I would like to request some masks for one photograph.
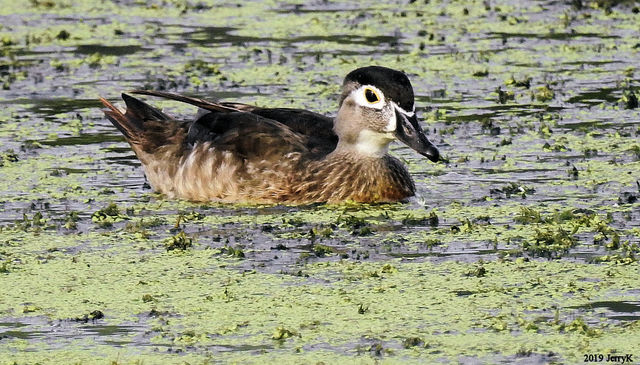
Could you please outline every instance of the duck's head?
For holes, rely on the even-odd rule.
[[[389,143],[395,139],[399,140],[436,163],[439,159],[439,151],[428,139],[419,125],[415,112],[413,88],[407,76],[402,72],[379,66],[370,66],[353,70],[346,76],[343,84],[339,110],[334,125],[334,129],[339,138],[341,144],[356,148],[361,153],[373,156],[382,156],[387,152]]]

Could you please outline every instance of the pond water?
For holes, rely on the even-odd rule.
[[[640,70],[640,4],[636,1],[397,1],[370,5],[355,1],[116,1],[32,0],[23,4],[0,2],[0,326],[0,357],[12,363],[59,362],[89,363],[350,362],[575,363],[591,354],[640,356],[640,281],[637,258],[640,253]],[[417,185],[418,196],[406,203],[285,206],[201,204],[169,200],[149,189],[136,156],[101,111],[100,95],[121,106],[120,93],[141,87],[264,106],[304,108],[334,116],[342,78],[352,69],[374,64],[406,71],[414,87],[418,115],[428,137],[438,146],[446,161],[433,164],[397,142],[390,151],[406,163]],[[150,97],[150,103],[179,118],[193,116],[195,107]]]

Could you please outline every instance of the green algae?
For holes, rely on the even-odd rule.
[[[325,342],[329,337],[334,347],[347,349],[344,355],[334,352],[333,356],[355,356],[364,314],[367,317],[366,337],[380,338],[385,347],[390,346],[398,358],[454,358],[469,353],[489,355],[488,347],[507,355],[513,351],[507,339],[514,335],[528,342],[531,350],[538,353],[552,351],[565,354],[565,360],[572,361],[581,356],[580,350],[568,351],[598,330],[616,333],[620,330],[598,324],[590,331],[578,327],[568,307],[604,298],[624,300],[626,291],[638,282],[632,270],[620,270],[612,265],[613,277],[608,277],[599,266],[575,263],[507,261],[482,263],[484,274],[468,276],[468,272],[479,272],[475,265],[451,262],[442,264],[418,263],[371,264],[346,261],[307,265],[306,277],[297,279],[289,276],[234,272],[212,264],[208,250],[191,251],[188,257],[162,254],[147,254],[133,261],[116,263],[117,256],[98,257],[80,252],[71,267],[63,255],[48,260],[52,273],[46,276],[50,285],[56,282],[65,283],[66,292],[44,291],[30,295],[30,315],[46,314],[54,318],[77,318],[98,311],[104,313],[104,321],[118,325],[118,316],[125,315],[124,320],[153,311],[171,319],[155,329],[152,344],[159,346],[205,348],[214,341],[240,345],[247,344],[270,346],[269,339],[288,340],[281,350],[283,356],[296,347],[312,346],[315,341]],[[438,344],[438,352],[434,354],[427,348],[408,353],[398,349],[403,337],[420,337],[425,343]],[[8,295],[2,311],[11,315],[24,308],[22,293],[33,291],[29,285]],[[600,334],[590,343],[592,349],[607,350],[607,336]],[[12,281],[29,274],[35,267],[11,272]],[[249,360],[240,353],[229,354],[228,360]],[[499,337],[483,335],[483,329],[505,333]],[[102,279],[101,273],[119,276],[117,282]],[[553,313],[559,302],[563,302],[562,313],[557,319]],[[491,314],[495,309],[500,313],[517,313],[516,317]],[[596,319],[599,314],[586,312],[581,317]],[[328,277],[332,284],[328,286],[315,280]],[[257,295],[262,299],[254,303],[244,300]],[[627,348],[615,347],[620,351],[634,351],[630,342]],[[98,355],[108,349],[102,344],[96,348]],[[111,284],[118,288],[117,298],[112,296]],[[54,303],[66,302],[70,311]],[[568,269],[573,273],[571,277],[563,275]],[[458,310],[459,306],[467,309],[463,315]],[[496,325],[495,318],[501,318],[501,325]],[[540,295],[541,286],[548,295]],[[319,360],[325,357],[308,354]],[[170,313],[182,313],[179,318]],[[183,328],[190,328],[186,336]],[[205,290],[203,280],[209,283]],[[132,360],[138,357],[124,355]]]

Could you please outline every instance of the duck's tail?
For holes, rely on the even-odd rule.
[[[153,107],[123,92],[122,97],[127,107],[124,113],[104,98],[100,97],[99,99],[108,110],[104,110],[105,115],[112,123],[116,127],[123,133],[129,143],[133,145],[137,145],[142,143],[145,135],[145,123],[152,121],[167,121],[172,119],[172,118]]]

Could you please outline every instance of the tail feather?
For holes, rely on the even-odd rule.
[[[133,144],[139,143],[144,131],[144,123],[147,121],[159,121],[170,120],[171,118],[157,109],[123,92],[122,97],[127,107],[124,113],[104,98],[100,97],[99,99],[108,110],[104,111],[105,115],[117,129],[121,131],[129,142]]]
[[[229,112],[242,111],[246,110],[249,106],[244,104],[236,103],[223,103],[213,102],[198,98],[168,92],[149,90],[143,90],[142,89],[130,91],[135,94],[147,95],[165,98],[190,104],[209,111],[217,112]]]
[[[148,120],[159,121],[169,120],[173,119],[159,110],[127,94],[124,93],[121,95],[127,107],[127,110],[125,114],[129,119],[134,119],[144,121],[150,121]]]

